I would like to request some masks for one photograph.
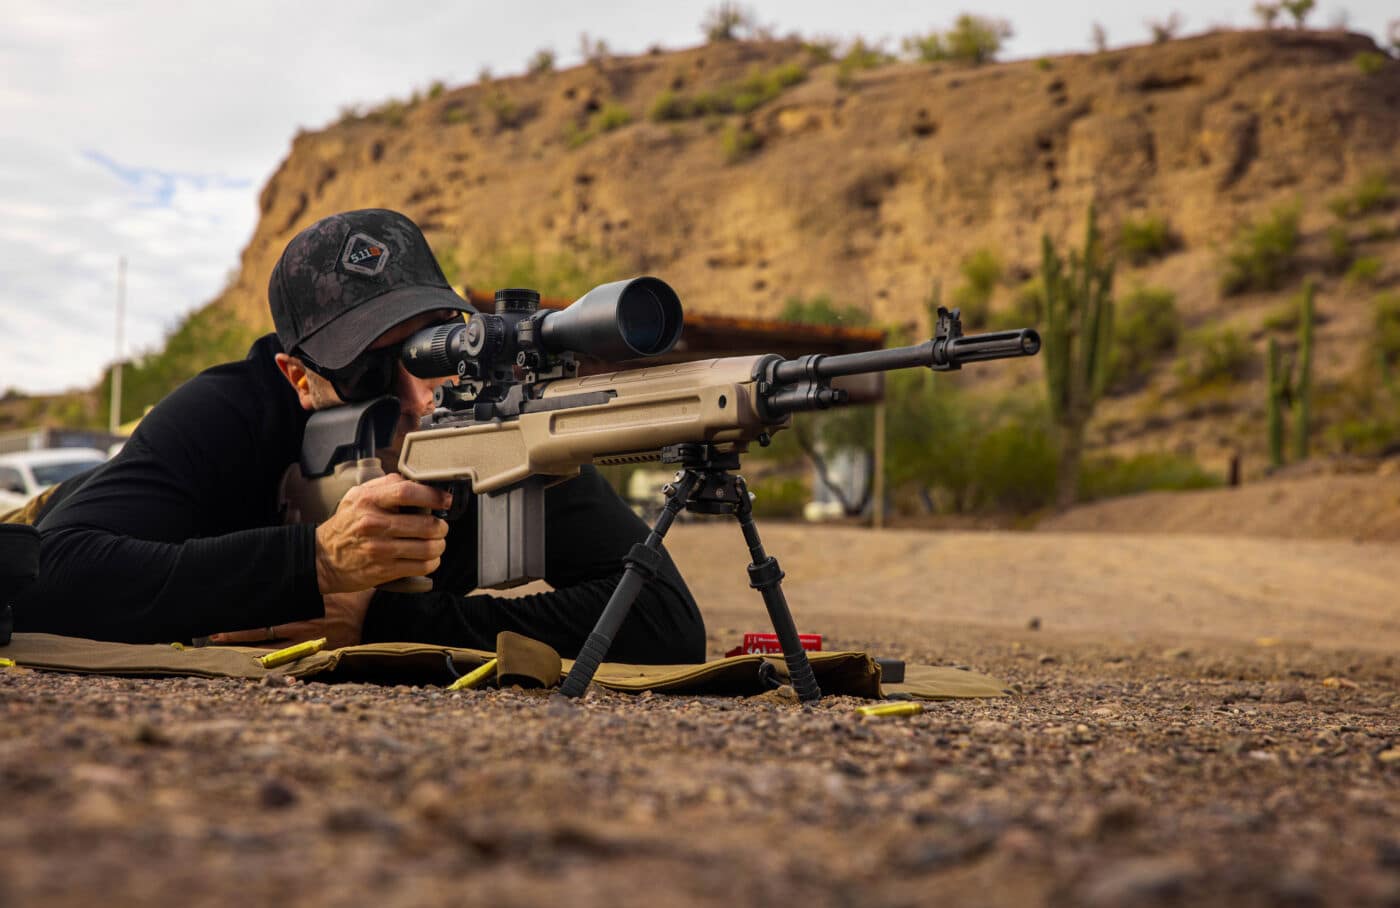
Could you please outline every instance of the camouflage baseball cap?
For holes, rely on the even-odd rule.
[[[452,290],[419,228],[405,215],[387,209],[363,209],[326,216],[292,238],[273,270],[269,285],[269,303],[279,341],[287,352],[303,351],[322,368],[339,369],[349,364],[385,332],[416,315],[440,309],[472,312],[472,307]]]

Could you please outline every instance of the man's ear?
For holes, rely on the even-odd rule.
[[[308,411],[316,409],[311,389],[311,380],[309,371],[301,360],[285,353],[276,353],[275,360],[277,367],[296,392],[301,406]]]

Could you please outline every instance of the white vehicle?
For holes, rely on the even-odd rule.
[[[48,487],[102,464],[107,458],[103,451],[93,448],[51,448],[25,451],[0,455],[0,512],[19,507]]]

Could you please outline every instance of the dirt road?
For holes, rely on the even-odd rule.
[[[870,532],[768,524],[763,538],[788,572],[787,588],[801,628],[826,633],[830,644],[990,671],[1020,692],[1003,700],[938,703],[913,720],[859,721],[844,698],[803,709],[771,696],[740,701],[594,694],[573,707],[522,691],[450,694],[438,690],[307,683],[281,687],[189,680],[119,680],[0,671],[0,905],[166,904],[591,905],[1244,905],[1400,905],[1400,633],[1392,579],[1400,545],[1204,537]],[[760,600],[747,586],[739,534],[725,525],[676,527],[671,547],[706,608],[714,651],[766,623]]]

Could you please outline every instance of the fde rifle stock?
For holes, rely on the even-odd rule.
[[[478,499],[479,587],[507,588],[544,576],[544,489],[577,475],[582,465],[661,461],[679,465],[675,482],[663,488],[668,502],[646,542],[633,547],[622,579],[562,689],[571,697],[582,694],[641,587],[659,564],[661,540],[681,509],[737,516],[752,554],[751,584],[762,593],[779,636],[794,686],[804,702],[820,695],[780,588],[782,572],[761,547],[743,479],[732,472],[751,443],[763,445],[798,412],[824,410],[848,402],[834,378],[916,367],[948,372],[973,362],[1035,355],[1041,342],[1032,328],[964,336],[958,310],[939,309],[933,338],[919,345],[850,354],[784,359],[776,355],[740,356],[637,368],[578,377],[576,353],[617,361],[666,353],[680,337],[683,320],[679,298],[667,284],[651,276],[599,286],[563,311],[539,310],[539,294],[529,290],[499,290],[496,314],[471,313],[467,321],[427,328],[405,341],[400,358],[411,373],[426,378],[454,376],[435,391],[435,410],[404,441],[397,468],[410,480],[454,488],[458,502],[473,492]],[[337,459],[342,483],[367,467],[367,451],[387,443],[378,426],[387,426],[388,405],[375,402],[313,414],[307,428],[300,477],[290,475],[283,485],[289,511],[327,515],[344,490],[313,491],[336,480]]]

